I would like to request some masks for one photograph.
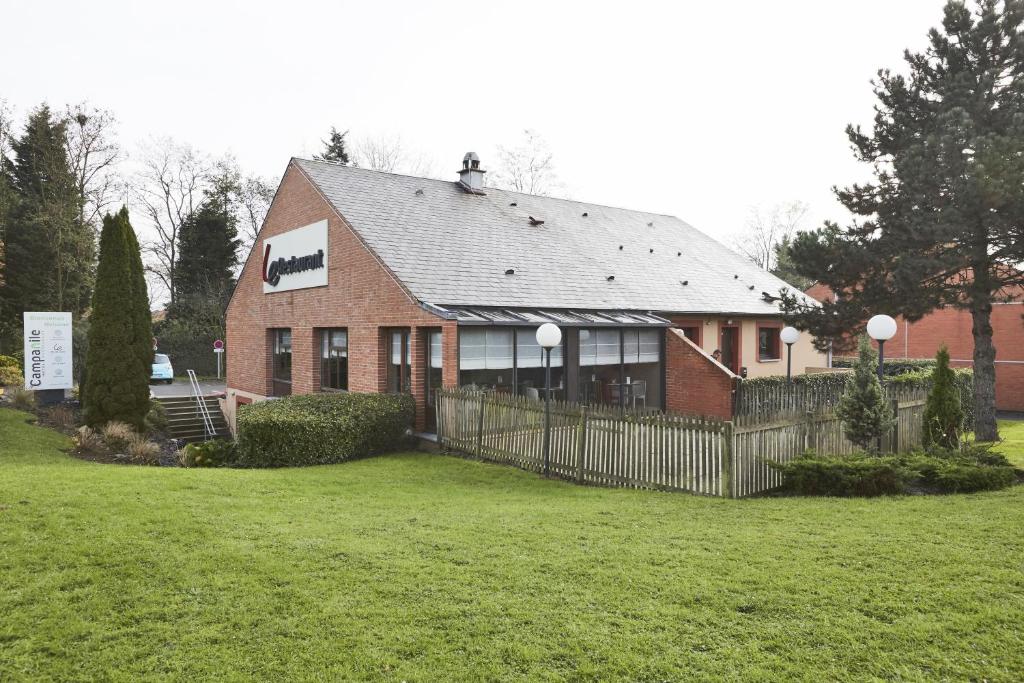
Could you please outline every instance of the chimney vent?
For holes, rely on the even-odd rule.
[[[474,152],[467,152],[463,158],[462,167],[459,172],[460,182],[464,188],[473,193],[483,194],[483,177],[486,172],[480,166],[480,160],[478,155]]]

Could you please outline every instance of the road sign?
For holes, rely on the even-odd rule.
[[[224,346],[224,342],[222,340],[218,339],[216,339],[213,345],[215,350],[219,351],[223,350]]]
[[[25,388],[40,391],[72,388],[73,375],[72,368],[72,317],[70,312],[24,312],[24,366]]]

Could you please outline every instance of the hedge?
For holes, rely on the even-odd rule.
[[[413,421],[414,401],[410,394],[350,393],[301,395],[240,406],[237,418],[238,437],[237,464],[243,467],[278,467],[334,463],[396,449],[401,445]]]
[[[883,374],[888,377],[891,377],[922,370],[928,370],[936,367],[936,360],[933,358],[923,358],[919,359],[905,358],[887,358],[883,360]],[[832,361],[832,366],[836,368],[852,368],[856,358],[852,356],[848,357],[834,357]]]
[[[785,464],[769,463],[783,475],[782,491],[798,495],[825,496],[873,496],[889,494],[923,493],[930,494],[963,493],[1006,488],[1017,482],[1018,474],[1004,457],[984,446],[975,446],[962,450],[920,450],[906,454],[883,456],[861,453],[845,456],[822,456],[811,451]]]
[[[954,384],[959,393],[964,415],[963,428],[967,430],[973,430],[974,412],[974,401],[973,370],[969,368],[953,368],[953,378]],[[888,378],[887,383],[917,386],[930,386],[933,369],[921,369]]]

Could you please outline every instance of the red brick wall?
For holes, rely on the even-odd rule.
[[[942,345],[946,344],[955,367],[972,367],[974,350],[971,312],[959,309],[947,308],[932,312],[920,320],[909,324],[901,318],[897,318],[897,334],[885,344],[885,357],[890,358],[933,358]],[[996,407],[1001,410],[1024,411],[1024,321],[1021,317],[1024,312],[1024,303],[1019,296],[1016,302],[994,305],[991,320],[993,328],[993,342],[996,348]],[[807,294],[821,301],[831,297],[831,290],[823,285],[816,285],[807,290]]]
[[[353,391],[382,391],[385,387],[386,340],[382,327],[412,328],[414,344],[412,385],[417,404],[417,428],[423,428],[425,404],[423,368],[425,330],[419,328],[443,328],[444,384],[453,385],[457,376],[457,337],[455,321],[447,321],[424,311],[376,258],[295,165],[289,166],[272,205],[251,258],[245,265],[227,311],[227,350],[232,354],[227,373],[227,388],[262,396],[270,394],[268,328],[283,327],[292,329],[293,347],[292,390],[297,394],[319,390],[318,328],[347,327],[349,350],[349,388]],[[262,239],[325,219],[328,223],[328,286],[268,294],[264,294],[260,263]]]
[[[668,410],[682,413],[706,415],[723,419],[732,419],[732,393],[736,377],[726,368],[715,361],[695,344],[686,338],[680,330],[672,328],[666,331],[666,401]]]

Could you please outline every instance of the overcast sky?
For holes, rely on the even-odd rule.
[[[441,176],[454,178],[464,152],[475,149],[486,167],[496,144],[514,144],[527,127],[547,138],[567,194],[580,200],[674,214],[723,241],[742,227],[749,207],[799,199],[811,205],[807,228],[826,218],[845,218],[829,187],[864,178],[865,170],[853,161],[843,129],[848,122],[870,123],[873,103],[869,82],[879,67],[902,68],[902,50],[923,47],[927,30],[941,21],[942,0],[663,2],[342,2],[71,2],[1,2],[0,95],[21,114],[44,99],[55,106],[84,100],[117,113],[120,141],[129,150],[149,135],[169,135],[216,155],[230,150],[245,168],[278,180],[290,156],[311,156],[332,124],[360,136],[396,135],[431,159]]]

